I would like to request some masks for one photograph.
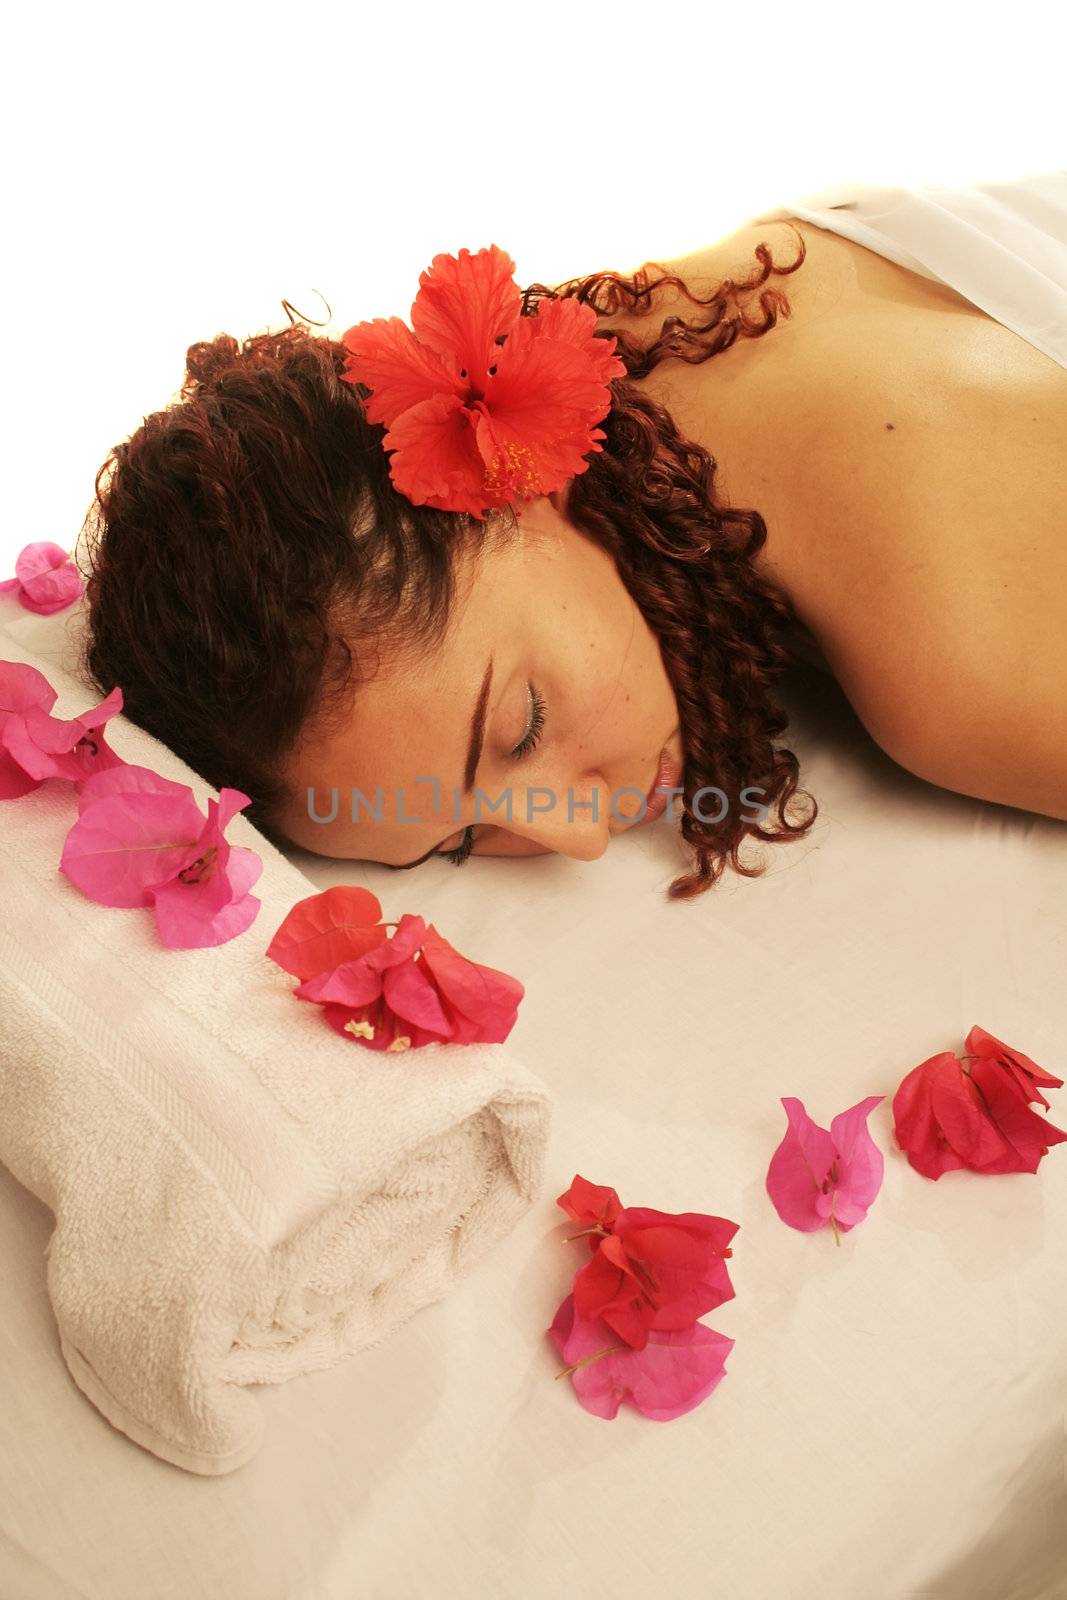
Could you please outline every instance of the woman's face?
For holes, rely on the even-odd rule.
[[[520,531],[511,545],[492,546],[460,569],[455,614],[444,643],[417,669],[390,668],[357,689],[349,728],[306,741],[287,771],[298,799],[280,823],[290,841],[316,854],[403,866],[460,847],[470,826],[474,855],[524,855],[551,852],[587,860],[602,855],[612,835],[636,824],[665,750],[677,760],[668,783],[680,783],[681,747],[678,708],[656,639],[622,581],[611,557],[564,519],[553,495],[516,508]],[[473,726],[484,706],[484,726],[476,775],[468,771]]]

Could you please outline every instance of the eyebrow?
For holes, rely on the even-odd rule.
[[[493,671],[493,658],[490,656],[472,714],[464,777],[464,795],[470,794],[481,757],[484,738],[485,724]],[[394,870],[407,870],[424,862],[439,850],[442,840],[423,855],[410,862],[398,864],[384,863]]]

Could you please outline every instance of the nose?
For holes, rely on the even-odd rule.
[[[488,855],[525,855],[556,853],[580,860],[596,860],[606,851],[612,834],[610,801],[611,795],[599,776],[579,786],[573,782],[559,790],[546,785],[512,792],[512,817],[508,820],[505,805],[494,815],[484,806],[484,820],[494,827],[494,831],[475,841],[474,853]],[[619,802],[621,810],[629,796],[622,795]],[[596,820],[592,811],[596,788]]]

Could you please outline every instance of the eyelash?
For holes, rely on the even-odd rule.
[[[529,687],[532,704],[529,731],[512,753],[515,759],[523,760],[529,756],[542,737],[545,723],[546,703],[536,687],[531,683]],[[439,853],[456,866],[464,864],[469,857],[473,848],[473,825],[465,829],[461,844],[453,850]]]

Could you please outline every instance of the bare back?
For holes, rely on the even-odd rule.
[[[756,244],[766,242],[777,266],[796,261],[800,233],[808,252],[798,271],[766,280],[789,298],[792,315],[759,338],[744,339],[699,366],[667,360],[641,382],[717,458],[719,490],[730,503],[757,508],[768,523],[768,540],[756,564],[784,589],[873,737],[906,766],[931,724],[938,730],[936,783],[981,793],[967,700],[999,687],[998,711],[1009,725],[1020,708],[1067,728],[1067,371],[947,286],[930,281],[838,235],[795,219],[747,226],[707,249],[664,263],[703,294],[720,281],[751,276]],[[988,796],[1067,818],[1067,767],[1041,783]],[[663,293],[648,317],[614,316],[608,322],[647,343],[665,315],[700,316],[700,309],[675,292]]]

